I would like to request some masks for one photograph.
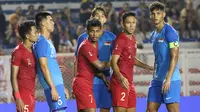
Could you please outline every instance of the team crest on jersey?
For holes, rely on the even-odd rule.
[[[111,44],[111,42],[107,41],[108,42],[104,42],[105,47],[106,46],[110,46]]]
[[[158,39],[158,42],[164,42],[164,37],[163,39],[162,37]]]
[[[118,43],[115,48],[117,51],[118,47]]]
[[[31,66],[31,62],[30,58],[27,58],[27,62],[28,66]]]
[[[91,52],[90,51],[88,52],[90,56],[93,56]]]

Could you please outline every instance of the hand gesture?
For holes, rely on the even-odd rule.
[[[170,80],[166,80],[166,78],[163,82],[162,88],[162,92],[163,94],[167,93],[170,89]]]
[[[65,90],[65,96],[67,100],[69,97],[69,93],[67,88],[65,88],[64,92]]]
[[[128,89],[129,89],[129,84],[128,80],[124,77],[123,76],[120,80],[120,82],[123,88]]]
[[[56,89],[57,88],[51,88],[51,93],[53,102],[54,101],[58,101],[59,97],[58,93]]]
[[[21,99],[17,99],[16,102],[17,110],[20,112],[24,112],[24,103]]]

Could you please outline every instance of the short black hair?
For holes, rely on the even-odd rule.
[[[162,3],[157,1],[152,3],[151,3],[149,7],[150,12],[151,12],[156,9],[158,10],[165,11],[165,5]]]
[[[122,14],[122,18],[121,19],[124,24],[125,19],[130,16],[136,17],[136,14],[133,12],[128,11],[130,12],[125,12]]]
[[[102,11],[107,18],[107,11],[106,11],[104,6],[100,5],[102,6],[98,5],[100,6],[95,6],[95,7],[92,11],[91,15],[94,17],[97,11]]]
[[[35,21],[38,29],[39,27],[40,29],[40,23],[43,19],[47,19],[47,16],[51,16],[51,12],[47,11],[44,11],[37,13],[35,17]]]
[[[18,30],[19,34],[24,41],[26,38],[26,34],[30,33],[31,29],[32,26],[36,26],[35,21],[33,20],[27,20],[18,25]]]
[[[102,25],[101,23],[98,19],[92,18],[90,20],[89,18],[86,22],[86,27],[88,31],[91,27],[100,27],[101,29]]]

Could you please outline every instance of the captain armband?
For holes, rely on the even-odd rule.
[[[169,45],[170,50],[172,48],[179,47],[179,45],[178,41],[174,42],[170,42]]]

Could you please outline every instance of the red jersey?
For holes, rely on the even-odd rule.
[[[128,38],[125,33],[121,32],[120,35],[118,35],[117,39],[116,39],[114,44],[113,55],[120,55],[118,63],[119,68],[121,73],[124,77],[128,79],[129,83],[132,83],[133,79],[134,60],[134,59],[136,55],[137,46],[135,37],[133,35],[131,39]],[[116,76],[115,75],[111,75],[114,76],[112,77],[116,79]]]
[[[19,70],[17,76],[17,78],[19,90],[24,90],[28,92],[28,91],[34,94],[35,90],[35,86],[36,70],[36,65],[34,56],[33,52],[31,52],[27,49],[25,48],[23,44],[21,44],[17,46],[14,50],[12,54],[12,58],[11,63],[12,65],[19,66]]]
[[[91,63],[99,59],[97,58],[98,52],[98,45],[96,45],[96,47],[93,46],[91,42],[87,39],[88,40],[83,41],[80,46],[79,49],[77,59],[78,59],[77,76],[75,77],[79,78],[83,78],[81,79],[87,82],[87,83],[91,85],[93,84],[93,80],[95,72],[95,68]]]

